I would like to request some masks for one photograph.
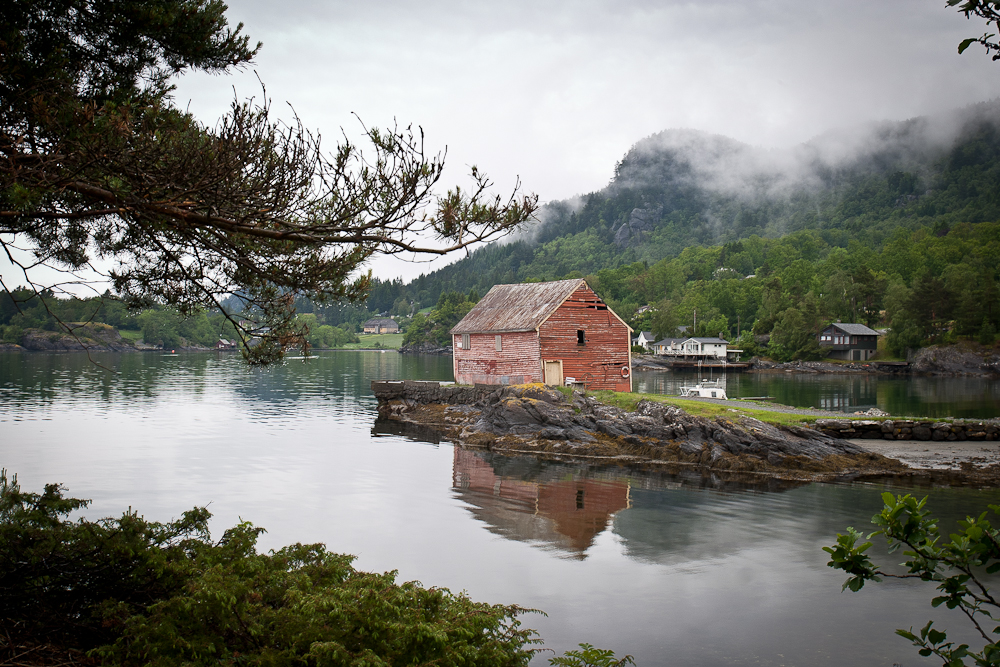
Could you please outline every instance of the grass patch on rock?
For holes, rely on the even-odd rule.
[[[763,409],[741,408],[731,407],[725,404],[686,399],[666,395],[618,392],[602,390],[588,392],[588,395],[601,402],[634,412],[638,403],[643,400],[651,401],[678,407],[692,415],[709,419],[723,418],[731,420],[739,416],[748,416],[775,425],[798,425],[815,422],[818,417]]]

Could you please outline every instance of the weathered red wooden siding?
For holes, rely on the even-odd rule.
[[[631,391],[630,364],[630,336],[628,328],[615,316],[591,289],[583,283],[539,328],[539,340],[541,348],[541,361],[562,359],[563,377],[571,377],[584,382],[589,389],[605,389],[619,391]],[[577,330],[585,330],[585,345],[577,345]],[[622,377],[622,368],[628,369],[629,377]]]
[[[460,348],[461,334],[453,335],[454,374],[456,383],[469,385],[478,383],[489,384],[518,384],[542,381],[537,331],[500,333],[502,340],[502,351],[495,350],[495,338],[497,334],[470,334],[471,349],[467,350]]]

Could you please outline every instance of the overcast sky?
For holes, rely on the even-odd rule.
[[[476,164],[497,182],[497,192],[509,192],[517,177],[545,203],[593,191],[607,185],[617,161],[639,139],[669,128],[691,128],[729,136],[762,147],[789,147],[828,130],[876,120],[899,120],[1000,97],[1000,63],[993,63],[977,45],[959,57],[957,42],[986,31],[982,21],[966,19],[942,0],[701,0],[697,2],[626,0],[507,0],[500,2],[441,0],[354,0],[231,0],[228,16],[263,46],[253,67],[228,77],[188,73],[177,80],[176,102],[211,125],[234,99],[260,95],[259,75],[276,110],[292,104],[306,125],[321,132],[331,149],[342,128],[354,137],[360,125],[353,113],[370,126],[422,125],[431,150],[448,149],[447,185],[461,180],[470,165]],[[412,278],[432,267],[380,261],[374,265],[376,276]]]
[[[259,75],[276,107],[291,102],[307,126],[335,141],[342,127],[352,134],[359,128],[354,112],[368,125],[422,125],[432,149],[448,148],[449,182],[454,182],[474,163],[494,178],[500,191],[508,191],[519,176],[525,188],[548,202],[599,189],[608,183],[616,163],[637,140],[668,128],[691,128],[721,134],[764,147],[790,147],[826,130],[882,119],[900,120],[993,98],[1000,94],[1000,64],[993,64],[978,45],[959,57],[956,44],[964,37],[983,34],[985,26],[946,7],[944,0],[835,0],[829,3],[782,0],[702,0],[698,2],[626,0],[508,0],[504,2],[368,0],[364,2],[231,0],[228,16],[264,45],[253,68],[234,76],[186,75],[178,80],[176,99],[207,122],[217,117],[234,97],[260,96]],[[402,267],[397,271],[411,277],[427,266]],[[398,270],[379,264],[383,277]]]

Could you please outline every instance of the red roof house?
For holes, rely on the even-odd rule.
[[[517,384],[533,382],[560,385],[572,379],[591,389],[631,391],[630,327],[602,301],[582,278],[562,281],[494,286],[470,312],[452,329],[454,374],[457,384]]]

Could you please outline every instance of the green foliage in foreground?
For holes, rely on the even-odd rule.
[[[555,665],[559,667],[621,667],[635,664],[632,656],[627,655],[618,660],[613,651],[596,648],[589,644],[582,643],[579,650],[569,650],[564,656],[554,657],[549,660],[550,665]]]
[[[322,545],[296,544],[268,554],[256,553],[256,541],[262,530],[244,522],[226,531],[220,541],[212,541],[207,526],[209,511],[197,507],[171,523],[150,522],[131,511],[116,519],[69,521],[67,516],[90,501],[64,498],[60,485],[47,485],[42,494],[26,493],[3,470],[0,474],[0,662],[68,662],[86,651],[91,658],[110,665],[334,665],[338,666],[439,665],[484,666],[525,665],[534,652],[535,632],[521,627],[517,617],[529,610],[512,605],[489,605],[440,588],[424,588],[418,582],[396,583],[395,572],[380,574],[360,572],[351,567],[352,556],[328,553]]]
[[[1000,627],[994,627],[1000,620],[1000,604],[985,584],[983,574],[993,574],[1000,571],[1000,530],[993,528],[985,513],[959,521],[959,531],[944,539],[940,533],[937,521],[925,507],[927,498],[919,500],[909,495],[897,496],[883,493],[884,507],[871,521],[881,529],[865,537],[859,531],[849,527],[846,534],[838,534],[837,544],[823,549],[831,555],[830,567],[843,570],[850,575],[842,588],[857,592],[869,581],[878,582],[884,577],[914,578],[937,583],[938,595],[931,600],[934,607],[942,605],[962,612],[986,643],[978,653],[966,645],[948,641],[946,632],[933,627],[930,621],[918,631],[900,629],[895,632],[917,646],[921,656],[938,656],[946,667],[956,667],[964,665],[1000,666]],[[905,546],[907,574],[885,573],[873,563],[865,552],[872,546],[871,537],[884,534],[891,553]],[[993,514],[1000,514],[1000,505],[989,505]]]

